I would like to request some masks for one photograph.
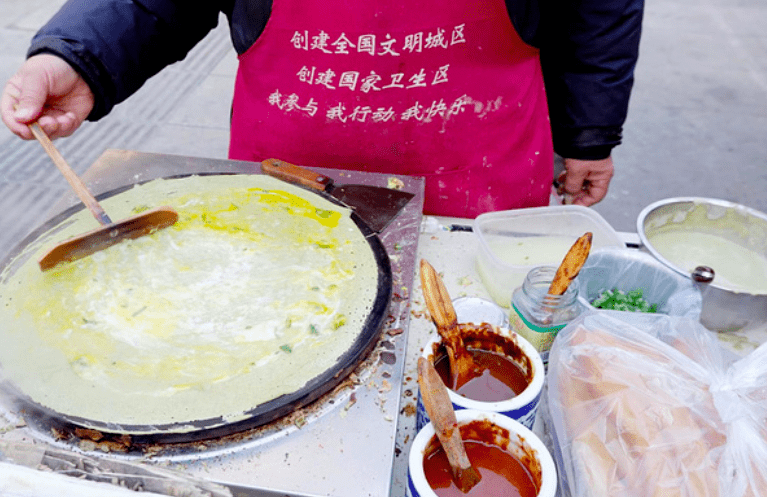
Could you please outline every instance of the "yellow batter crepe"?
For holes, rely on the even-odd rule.
[[[0,361],[4,375],[39,404],[65,414],[105,423],[147,426],[189,422],[221,416],[232,422],[259,404],[299,389],[310,379],[328,370],[356,339],[377,295],[377,264],[369,244],[351,219],[348,211],[306,191],[261,175],[218,175],[153,181],[105,200],[103,206],[113,219],[125,218],[143,208],[171,204],[180,214],[178,224],[145,237],[122,243],[78,261],[42,273],[36,263],[40,253],[57,242],[95,227],[95,222],[85,210],[72,217],[61,230],[30,247],[0,274]]]

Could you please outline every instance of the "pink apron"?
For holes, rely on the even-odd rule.
[[[274,0],[272,13],[264,31],[253,46],[241,56],[235,87],[231,127],[230,158],[257,161],[272,157],[303,165],[426,177],[425,214],[472,218],[483,212],[548,204],[553,164],[550,126],[538,51],[523,42],[513,28],[503,0],[458,0],[451,2],[431,0]]]

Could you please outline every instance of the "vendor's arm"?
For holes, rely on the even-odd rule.
[[[83,0],[69,0],[62,8],[33,38],[27,61],[6,86],[2,99],[2,118],[14,132],[25,138],[31,137],[22,124],[39,118],[42,125],[55,136],[64,136],[74,131],[85,119],[96,120],[107,114],[113,106],[131,96],[149,78],[171,63],[181,60],[218,22],[219,5],[215,2],[193,2],[166,0],[101,1]],[[60,92],[65,86],[77,93],[77,98],[71,98],[66,111],[60,105],[61,100],[75,95],[57,95],[53,88]],[[66,61],[67,68],[50,59],[34,57],[39,54],[52,54]],[[89,90],[83,91],[83,81]],[[39,92],[48,92],[44,98]]]
[[[590,205],[600,200],[606,195],[608,183],[613,173],[611,150],[621,142],[623,124],[626,118],[634,71],[638,55],[644,0],[559,0],[551,3],[541,2],[541,25],[536,35],[541,54],[550,112],[555,151],[564,158],[567,174],[563,179],[566,192],[571,195],[575,203]]]

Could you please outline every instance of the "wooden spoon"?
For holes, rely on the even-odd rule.
[[[548,291],[548,295],[563,295],[566,291],[570,284],[577,275],[587,259],[590,251],[592,240],[592,232],[587,232],[575,241],[567,253],[557,270]]]
[[[422,259],[420,263],[420,275],[423,292],[427,308],[447,350],[450,367],[451,379],[453,388],[464,384],[475,376],[475,366],[472,356],[466,349],[457,320],[457,316],[451,300],[441,278],[431,264]]]
[[[463,493],[468,493],[481,479],[479,472],[471,465],[463,443],[455,414],[447,390],[432,363],[421,356],[418,361],[418,381],[424,406],[434,427],[437,436],[446,454],[452,470],[453,480]]]
[[[133,239],[173,225],[178,220],[178,213],[170,206],[159,207],[125,219],[114,224],[104,210],[82,181],[71,168],[38,123],[33,123],[28,126],[78,196],[102,227],[67,240],[55,246],[40,258],[39,263],[41,270],[48,270],[62,262],[80,259],[127,239]]]

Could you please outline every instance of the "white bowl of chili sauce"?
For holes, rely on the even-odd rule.
[[[533,427],[544,382],[545,371],[541,356],[527,340],[510,330],[483,323],[479,325],[460,326],[464,341],[475,362],[477,374],[463,385],[452,385],[446,348],[437,334],[425,344],[422,356],[432,362],[448,388],[448,394],[455,410],[469,409],[500,413],[521,423],[529,429]],[[416,425],[419,430],[430,422],[418,390]]]
[[[557,489],[557,474],[553,459],[543,443],[533,432],[515,420],[498,413],[465,409],[456,412],[458,426],[470,461],[482,478],[471,490],[469,495],[480,497],[496,497],[502,495],[518,495],[522,497],[554,497]],[[466,495],[453,483],[447,458],[434,431],[433,425],[429,423],[418,432],[410,448],[408,467],[408,497],[456,497]]]

